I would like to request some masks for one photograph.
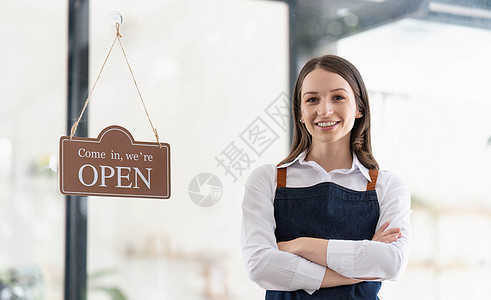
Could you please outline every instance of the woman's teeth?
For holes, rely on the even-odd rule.
[[[318,126],[323,127],[329,127],[334,125],[338,123],[339,122],[332,121],[334,122],[321,122],[317,123]]]

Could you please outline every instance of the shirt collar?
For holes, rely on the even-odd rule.
[[[369,173],[369,169],[367,168],[360,162],[355,153],[353,153],[353,160],[352,169],[356,168],[360,170],[360,171],[368,181],[372,181]]]
[[[285,163],[277,166],[279,167],[277,168],[284,168],[288,167],[297,162],[300,160],[302,161],[302,165],[305,160],[305,159],[307,152],[308,151],[303,151],[305,152],[300,153],[295,159],[290,162]]]
[[[349,169],[339,169],[331,171],[336,173],[343,174],[348,174],[353,173],[359,170],[366,179],[371,182],[371,178],[369,174],[369,170],[360,162],[355,153],[353,153],[353,158],[352,167]],[[309,165],[313,167],[313,166],[309,161],[305,161],[306,156],[307,154],[307,150],[298,155],[293,161],[286,163],[283,164],[278,166],[280,168],[285,168],[290,166],[294,164],[294,163],[298,163],[302,165]]]

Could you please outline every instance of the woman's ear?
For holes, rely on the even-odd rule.
[[[362,113],[358,111],[356,117],[356,118],[360,118],[364,116],[363,115]]]

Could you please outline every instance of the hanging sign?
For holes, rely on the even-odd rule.
[[[60,190],[62,194],[71,195],[132,197],[168,199],[170,195],[170,148],[169,144],[136,141],[128,130],[120,126],[114,125],[102,130],[97,138],[87,138],[64,136],[60,137],[60,163],[59,167],[60,179]]]
[[[72,126],[70,136],[61,136],[60,141],[60,161],[59,165],[60,181],[60,190],[62,194],[90,196],[110,196],[156,198],[166,199],[170,198],[170,145],[160,142],[157,131],[153,125],[129,63],[121,40],[122,36],[119,31],[120,23],[116,23],[116,34],[105,60],[77,120]],[[158,143],[135,141],[129,131],[120,126],[113,125],[102,130],[97,139],[89,138],[74,137],[77,127],[88,104],[95,87],[100,77],[116,41],[118,41],[149,122]]]

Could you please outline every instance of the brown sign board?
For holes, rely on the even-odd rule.
[[[129,131],[121,126],[113,125],[102,130],[97,138],[85,138],[62,136],[60,140],[60,155],[59,159],[60,189],[61,193],[68,195],[101,196],[130,197],[166,199],[170,198],[170,144],[135,141]]]

